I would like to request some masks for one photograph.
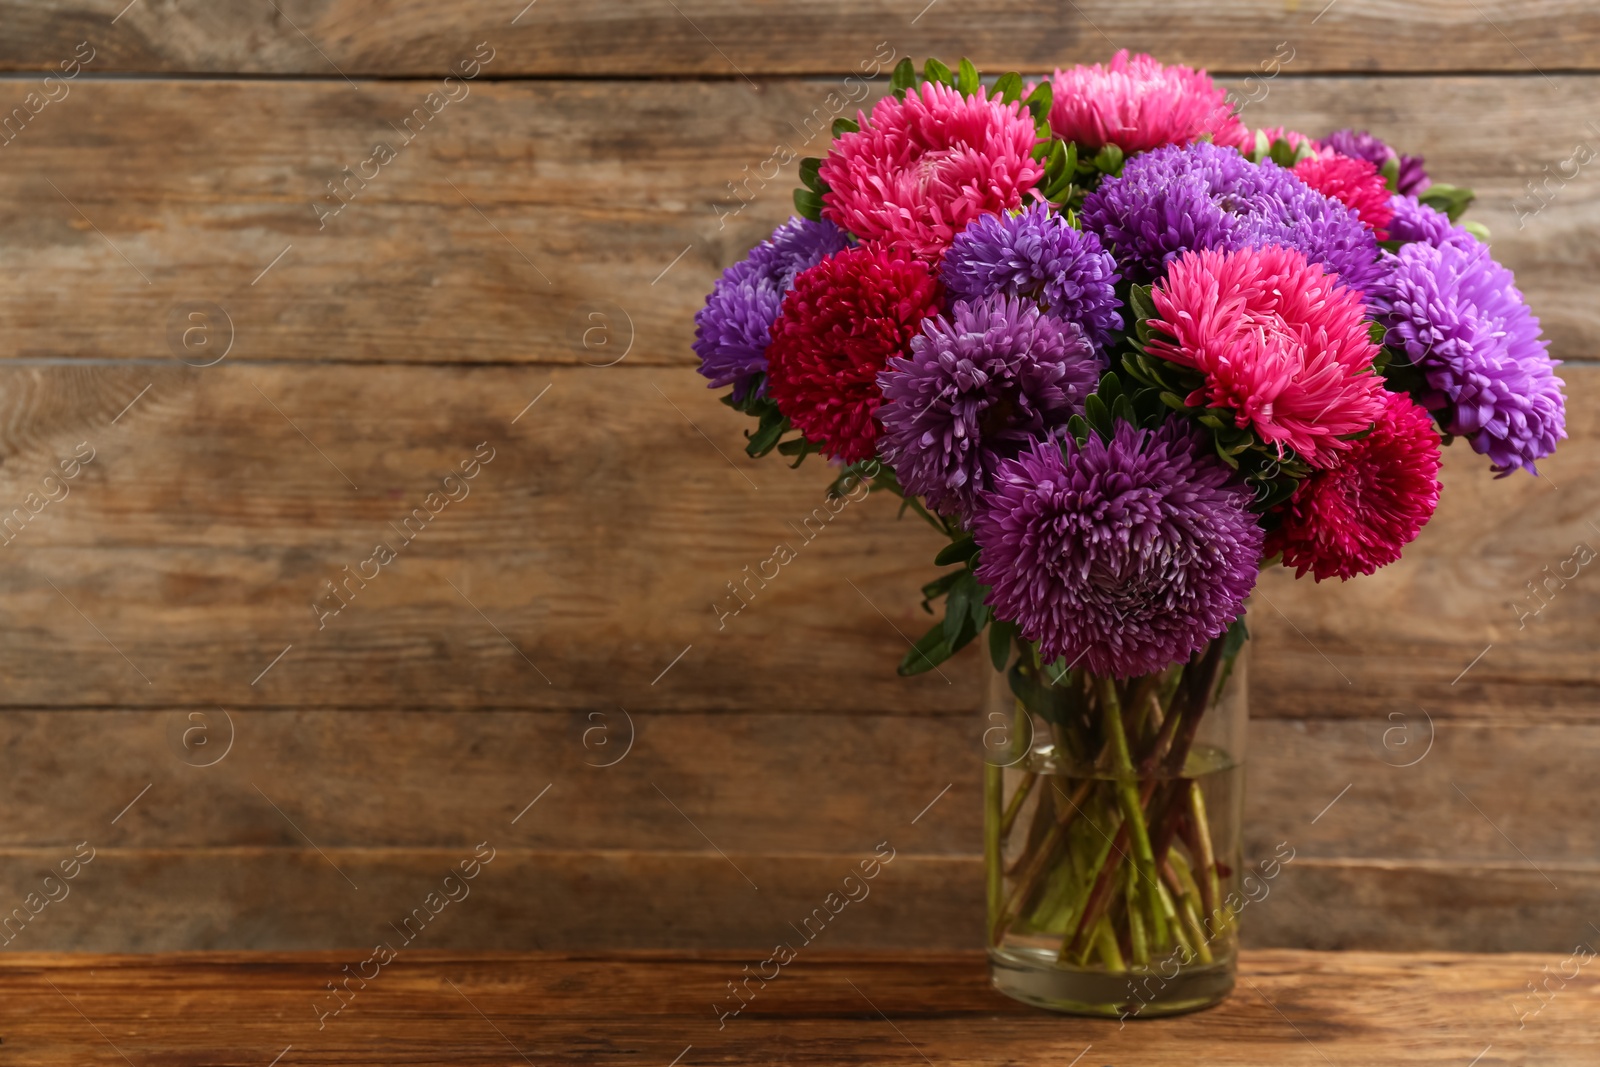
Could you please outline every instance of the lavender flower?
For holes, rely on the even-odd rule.
[[[1096,388],[1101,368],[1080,325],[1058,319],[1015,296],[996,295],[971,303],[958,300],[949,318],[939,316],[924,322],[923,333],[911,341],[911,356],[893,358],[878,378],[885,398],[876,415],[884,428],[879,447],[907,492],[924,496],[930,506],[948,514],[969,514],[985,491],[998,464],[1082,412],[1085,398]]]
[[[1061,319],[1078,324],[1092,343],[1102,351],[1123,324],[1114,288],[1118,278],[1115,260],[1103,249],[1097,236],[1074,229],[1045,203],[1036,201],[1018,213],[1006,215],[983,214],[958,234],[944,256],[941,277],[954,299],[972,300],[998,293],[1028,298]]]
[[[770,340],[770,327],[777,316],[785,293],[792,287],[795,275],[848,246],[846,234],[832,223],[792,218],[756,247],[744,259],[725,270],[695,318],[697,329],[693,347],[702,362],[698,372],[710,380],[712,389],[732,384],[735,401],[744,400],[756,378],[766,370],[766,350]]]
[[[1468,230],[1451,222],[1448,215],[1420,202],[1413,196],[1395,195],[1389,202],[1394,214],[1388,228],[1390,239],[1404,243],[1422,242],[1438,247],[1450,244],[1468,251],[1480,243]]]
[[[1379,277],[1376,239],[1354,210],[1310,188],[1289,171],[1268,160],[1254,164],[1233,149],[1199,141],[1193,145],[1163,147],[1128,159],[1121,177],[1106,180],[1084,201],[1082,224],[1112,249],[1125,276],[1146,283],[1163,274],[1166,264],[1186,250],[1236,251],[1247,246],[1279,245],[1293,248],[1337,274],[1346,285],[1365,293]]]
[[[1239,614],[1257,576],[1264,533],[1249,509],[1250,495],[1195,432],[1174,416],[1154,431],[1119,422],[1110,442],[1092,433],[1084,445],[1037,441],[1029,451],[999,464],[994,490],[983,498],[973,522],[981,559],[976,578],[993,589],[987,601],[998,618],[1016,621],[1024,637],[1037,642],[1045,660],[1062,659],[1096,673],[1130,677],[1158,670],[1187,657],[1224,631]]]
[[[1388,327],[1387,344],[1402,351],[1422,372],[1433,392],[1415,398],[1426,407],[1441,412],[1441,420],[1450,433],[1467,437],[1476,451],[1489,457],[1494,471],[1502,476],[1519,467],[1535,472],[1534,461],[1552,453],[1558,440],[1566,438],[1562,380],[1556,377],[1538,322],[1524,302],[1510,272],[1490,258],[1487,247],[1474,241],[1469,247],[1452,240],[1440,247],[1418,240],[1383,258],[1388,274],[1373,297],[1379,320]]]
[[[1343,129],[1332,133],[1316,143],[1316,148],[1333,150],[1337,154],[1368,160],[1381,170],[1390,159],[1397,160],[1398,170],[1395,189],[1402,195],[1415,195],[1425,190],[1432,183],[1424,170],[1424,158],[1416,156],[1401,156],[1388,144],[1366,131]]]

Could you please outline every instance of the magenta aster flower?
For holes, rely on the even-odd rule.
[[[1077,230],[1045,203],[1036,201],[1017,213],[980,216],[957,235],[942,261],[941,276],[949,292],[957,299],[976,300],[996,293],[1033,299],[1051,314],[1080,326],[1093,344],[1102,349],[1123,325],[1114,285],[1119,279],[1114,260],[1095,235]]]
[[[792,218],[749,252],[747,257],[725,270],[695,318],[697,328],[693,348],[702,361],[698,372],[710,380],[712,389],[733,385],[734,400],[741,402],[767,368],[766,351],[770,342],[770,328],[779,313],[784,293],[792,286],[795,275],[847,246],[847,236],[831,223]]]
[[[1171,144],[1184,145],[1208,136],[1213,142],[1241,148],[1247,145],[1248,131],[1225,99],[1225,93],[1203,72],[1182,65],[1165,66],[1147,54],[1130,55],[1125,49],[1117,52],[1108,64],[1058,69],[1052,77],[1052,105],[1048,120],[1056,136],[1092,154],[1107,144],[1115,144],[1128,154]]]
[[[968,514],[987,487],[998,463],[1082,412],[1084,400],[1097,386],[1101,366],[1080,327],[1040,312],[1037,307],[1011,296],[992,296],[974,303],[957,302],[950,317],[937,317],[924,322],[922,335],[912,340],[910,358],[893,358],[878,378],[885,401],[876,413],[883,427],[879,451],[894,467],[901,485],[910,493],[924,496],[930,506],[947,514]]]
[[[1385,258],[1389,271],[1373,299],[1381,320],[1388,328],[1387,345],[1401,350],[1421,370],[1433,392],[1416,397],[1428,408],[1439,411],[1448,432],[1468,438],[1474,450],[1491,458],[1492,469],[1502,475],[1520,467],[1536,473],[1535,461],[1552,453],[1558,441],[1566,437],[1562,380],[1556,377],[1538,321],[1527,306],[1510,272],[1493,260],[1483,244],[1447,243],[1440,247],[1418,241]]]
[[[1028,451],[998,465],[994,490],[982,497],[973,524],[981,558],[976,577],[992,589],[987,601],[997,617],[1016,622],[1023,636],[1039,644],[1041,656],[1101,674],[1130,677],[1160,670],[1191,655],[1224,631],[1239,614],[1257,576],[1264,534],[1249,508],[1251,496],[1198,435],[1175,417],[1151,431],[1120,422],[1109,442],[1092,433],[1081,447],[1072,440],[1035,442]]]
[[[1440,437],[1429,414],[1404,393],[1387,393],[1384,410],[1372,433],[1358,440],[1333,468],[1316,471],[1298,486],[1292,499],[1279,509],[1281,524],[1266,535],[1265,553],[1282,555],[1284,565],[1294,567],[1298,578],[1310,570],[1318,580],[1369,574],[1399,559],[1404,546],[1414,539],[1433,514],[1439,498]]]
[[[1191,405],[1226,409],[1240,428],[1250,428],[1263,442],[1292,449],[1312,467],[1330,467],[1351,444],[1341,438],[1368,430],[1382,411],[1383,384],[1372,368],[1378,348],[1370,339],[1362,297],[1295,250],[1270,246],[1224,253],[1205,251],[1187,253],[1171,265],[1167,277],[1156,284],[1151,296],[1161,316],[1150,321],[1162,331],[1147,345],[1149,353],[1203,373],[1205,383],[1185,400]]]
[[[936,261],[957,233],[976,217],[1016,208],[1043,175],[1043,164],[1031,156],[1038,139],[1031,114],[1017,100],[1007,104],[998,97],[968,96],[943,84],[928,82],[918,90],[908,90],[903,100],[888,95],[876,104],[870,117],[859,114],[860,131],[838,137],[818,173],[831,189],[823,195],[823,215],[871,245],[908,252],[930,263]]]

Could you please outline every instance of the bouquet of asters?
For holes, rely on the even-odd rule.
[[[1368,574],[1398,558],[1436,509],[1441,445],[1461,437],[1501,475],[1533,468],[1565,436],[1563,390],[1536,320],[1478,228],[1457,221],[1473,194],[1429,180],[1422,163],[1364,132],[1250,131],[1204,73],[1121,52],[1109,64],[1070,68],[1029,86],[1016,72],[985,82],[971,64],[901,63],[872,111],[836,121],[826,157],[800,161],[795,217],[723,274],[696,319],[700,372],[758,424],[748,435],[749,454],[820,455],[838,466],[833,492],[858,480],[897,497],[950,540],[933,563],[951,569],[924,587],[924,607],[943,600],[943,617],[904,657],[901,674],[925,672],[983,634],[1027,756],[989,788],[990,950],[1043,951],[1054,968],[1136,973],[1169,956],[1201,968],[1232,952],[1227,885],[1236,874],[1207,817],[1199,727],[1220,696],[1245,639],[1244,604],[1262,567],[1281,564],[1320,580]],[[1020,992],[1027,1000],[1098,1011],[1119,998]]]

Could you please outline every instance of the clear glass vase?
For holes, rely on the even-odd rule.
[[[1039,662],[1031,649],[1013,653],[1005,671],[992,671],[985,713],[985,858],[988,906],[987,939],[993,985],[1003,993],[1032,1005],[1070,1013],[1128,1018],[1168,1015],[1216,1005],[1233,989],[1236,968],[1244,749],[1247,719],[1246,662],[1241,626],[1233,639],[1220,637],[1188,661],[1154,674],[1121,680]]]

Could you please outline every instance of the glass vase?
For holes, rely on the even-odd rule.
[[[1244,747],[1247,719],[1246,664],[1241,625],[1234,636],[1219,637],[1187,661],[1139,678],[1120,679],[1038,662],[1037,653],[1020,641],[1004,670],[992,670],[985,713],[985,850],[988,952],[993,986],[1015,999],[1044,1008],[1077,1014],[1131,1018],[1171,1015],[1217,1004],[1232,990],[1236,969]]]

